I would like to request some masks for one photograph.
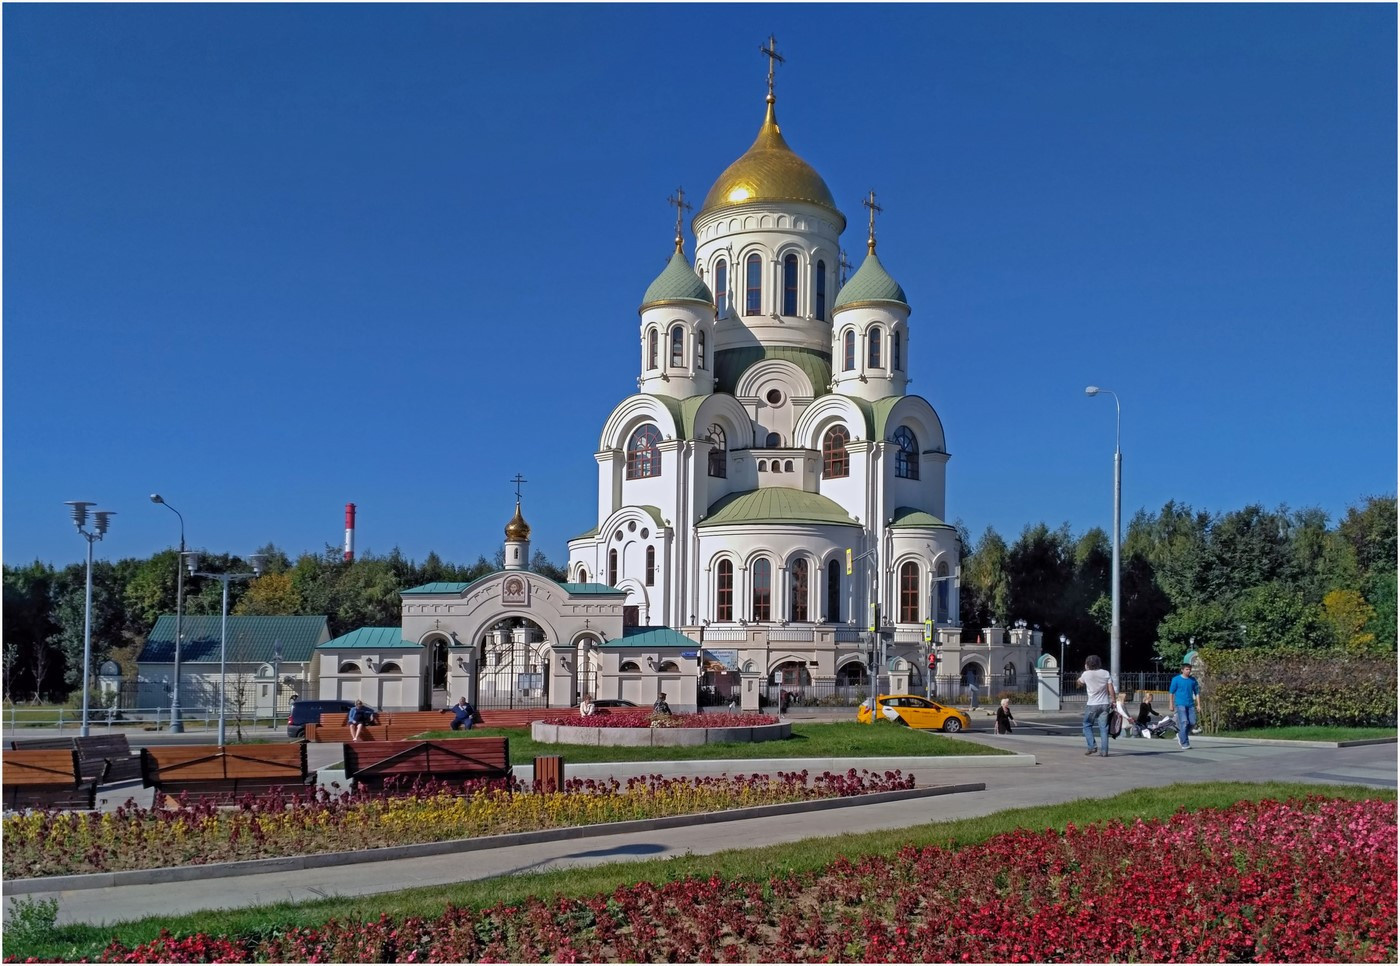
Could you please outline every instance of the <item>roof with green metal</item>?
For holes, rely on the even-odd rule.
[[[634,626],[623,628],[623,638],[606,641],[602,646],[606,648],[624,647],[647,648],[662,648],[669,647],[698,648],[698,642],[677,631],[667,627]]]
[[[705,519],[699,523],[698,527],[712,527],[739,524],[762,523],[796,523],[859,526],[838,504],[823,495],[785,487],[767,487],[728,495],[709,506]]]
[[[696,437],[695,426],[695,416],[699,408],[708,397],[704,395],[693,396],[682,399],[654,394],[644,394],[664,405],[672,416],[677,427],[678,439],[692,439]],[[656,523],[662,524],[659,515]]]
[[[810,379],[813,397],[820,397],[828,392],[832,378],[830,353],[819,350],[786,346],[747,346],[739,348],[725,349],[715,353],[715,391],[733,394],[743,373],[754,364],[764,360],[783,360],[795,365]]]
[[[571,538],[569,542],[582,539],[592,538],[597,536],[600,528],[596,525],[591,528]]]
[[[898,396],[890,396],[871,401],[853,397],[849,401],[861,411],[865,418],[866,438],[873,440],[886,440],[889,435],[888,425],[890,412],[906,397]]]
[[[407,649],[417,649],[423,646],[403,639],[401,627],[364,627],[345,634],[319,645],[319,649],[332,649],[336,648],[374,650]]]
[[[302,662],[309,660],[313,649],[330,638],[326,616],[232,616],[227,617],[227,660],[238,663],[271,662],[280,644],[281,661]],[[181,663],[219,663],[221,647],[221,617],[217,615],[184,615],[181,624],[182,645],[180,653]],[[136,660],[146,663],[174,663],[175,616],[163,615],[158,619]]]
[[[892,516],[893,520],[890,526],[896,528],[915,528],[922,527],[931,528],[954,529],[953,527],[935,516],[924,511],[909,507],[897,507]]]
[[[578,596],[625,596],[626,592],[610,586],[598,583],[564,583],[558,585],[571,595]]]
[[[470,582],[434,582],[400,591],[401,595],[428,595],[459,594],[472,584]]]
[[[660,303],[679,301],[698,302],[713,306],[714,299],[706,284],[701,280],[680,249],[676,249],[667,265],[647,289],[643,297],[642,307]]]
[[[876,254],[872,251],[867,256],[858,270],[842,287],[833,305],[834,309],[870,302],[895,302],[908,306],[906,295],[902,288],[885,269]]]

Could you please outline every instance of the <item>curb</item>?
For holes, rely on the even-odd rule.
[[[879,804],[986,790],[985,782],[946,785],[693,814],[455,840],[362,850],[231,862],[77,875],[8,879],[3,882],[4,895],[46,893],[234,877],[499,849],[540,843],[664,829]]]

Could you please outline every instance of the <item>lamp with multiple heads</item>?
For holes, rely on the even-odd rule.
[[[176,514],[180,524],[180,540],[179,555],[177,559],[177,600],[175,632],[173,684],[171,694],[171,733],[183,733],[183,723],[181,719],[180,696],[182,632],[184,566],[186,551],[183,517],[178,510],[166,502],[159,493],[150,494],[150,502],[164,506]]]
[[[200,576],[221,581],[222,587],[222,602],[221,617],[218,728],[218,746],[225,746],[227,705],[226,696],[228,595],[230,582],[234,580],[252,579],[261,575],[267,557],[262,554],[253,554],[247,559],[253,571],[241,573],[214,573],[198,571],[199,554],[194,552],[184,554],[185,564],[191,576]]]
[[[1111,596],[1112,612],[1110,651],[1110,672],[1115,687],[1119,687],[1121,647],[1120,595],[1121,511],[1121,471],[1122,465],[1121,442],[1121,405],[1115,391],[1090,385],[1085,390],[1086,395],[1091,397],[1102,393],[1113,397],[1116,411],[1114,469],[1114,483]]]
[[[96,504],[89,501],[65,501],[69,507],[77,530],[87,543],[83,664],[82,671],[82,703],[80,737],[88,737],[90,732],[89,718],[90,710],[91,647],[92,588],[93,543],[104,538],[110,524],[110,517],[114,515],[114,511],[88,510]],[[91,530],[86,529],[90,511],[93,518],[93,526]]]

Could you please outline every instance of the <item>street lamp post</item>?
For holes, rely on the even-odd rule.
[[[115,512],[102,510],[92,511],[94,523],[93,531],[85,530],[89,509],[94,503],[87,501],[65,501],[70,508],[76,528],[87,542],[83,665],[82,670],[82,704],[80,736],[87,738],[90,732],[89,724],[91,652],[92,582],[93,542],[103,539],[109,527],[110,518]]]
[[[191,576],[200,576],[218,580],[222,585],[221,626],[218,726],[218,746],[224,746],[226,742],[226,680],[228,595],[230,582],[234,580],[251,579],[260,576],[266,559],[264,554],[251,554],[248,561],[254,570],[244,573],[226,573],[220,574],[197,571],[198,561],[198,553],[185,554],[187,567]]]
[[[177,603],[175,635],[173,682],[171,704],[171,720],[170,733],[175,734],[184,732],[181,716],[180,694],[182,633],[183,585],[184,580],[186,547],[183,518],[179,511],[165,501],[160,494],[150,494],[151,502],[165,506],[177,515],[180,525],[180,540],[179,555],[177,559]]]
[[[1111,595],[1112,599],[1112,614],[1110,656],[1110,669],[1115,689],[1120,685],[1121,634],[1120,611],[1121,602],[1120,585],[1121,566],[1120,561],[1121,529],[1121,471],[1122,465],[1121,442],[1121,404],[1115,391],[1090,385],[1085,391],[1086,395],[1093,396],[1103,393],[1114,397],[1116,412],[1114,470],[1114,488]]]

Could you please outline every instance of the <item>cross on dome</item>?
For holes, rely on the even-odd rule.
[[[521,474],[517,473],[517,476],[509,481],[515,484],[515,491],[517,499],[517,503],[519,503],[521,496],[521,492],[520,488],[521,484],[528,482]]]
[[[684,189],[678,186],[673,195],[668,198],[668,204],[677,208],[675,244],[677,252],[683,252],[683,212],[692,210],[692,206],[685,201]]]
[[[876,249],[875,232],[875,216],[877,212],[882,212],[884,209],[875,202],[876,194],[872,188],[867,198],[862,201],[863,206],[867,207],[870,212],[869,221],[868,254],[874,254]]]
[[[777,53],[775,38],[771,33],[766,46],[760,45],[760,52],[769,58],[768,75],[768,100],[771,102],[775,100],[774,89],[775,69],[776,63],[784,63],[786,59]]]

